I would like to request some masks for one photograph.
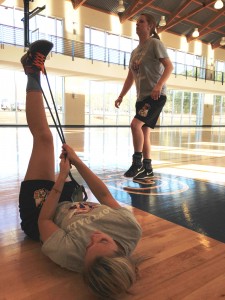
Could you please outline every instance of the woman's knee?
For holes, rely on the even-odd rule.
[[[53,145],[53,138],[52,134],[50,130],[43,130],[41,131],[40,131],[34,135],[34,140],[37,142],[48,145],[48,146]]]
[[[143,122],[139,121],[139,120],[134,118],[132,121],[130,127],[131,125],[131,129],[132,131],[135,130],[141,130],[142,126],[143,126]]]
[[[151,128],[147,127],[148,126],[143,126],[142,129],[144,136],[149,137],[151,133]]]

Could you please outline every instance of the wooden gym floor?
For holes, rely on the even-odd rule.
[[[140,270],[140,278],[133,290],[133,295],[129,295],[120,300],[181,300],[212,300],[225,298],[225,148],[225,128],[156,128],[152,134],[152,155],[155,178],[146,182],[134,182],[123,177],[123,172],[129,167],[133,150],[131,137],[129,128],[92,128],[78,129],[66,128],[64,132],[67,143],[74,147],[85,163],[103,179],[116,199],[133,211],[143,229],[143,236],[135,252],[150,256],[150,259],[142,264]],[[27,239],[20,228],[20,220],[18,212],[18,194],[21,181],[25,173],[31,149],[32,141],[28,128],[0,127],[0,255],[1,259],[0,286],[0,300],[73,300],[96,300],[83,285],[80,276],[57,266],[41,253],[39,243]],[[60,155],[61,144],[54,127],[52,129],[56,147],[56,158]],[[84,183],[74,169],[73,174],[79,183]],[[95,201],[91,196],[88,189],[89,199]]]

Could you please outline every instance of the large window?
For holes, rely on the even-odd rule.
[[[136,93],[134,88],[127,94],[122,103],[119,109],[115,108],[114,104],[122,87],[122,84],[111,83],[103,82],[89,81],[89,88],[88,92],[85,96],[86,100],[85,111],[85,125],[102,125],[106,126],[117,125],[129,125],[132,117],[134,116],[135,104],[136,99],[135,96]]]
[[[165,107],[164,107],[160,117],[160,125],[171,125],[175,126],[180,125],[193,126],[198,125],[202,125],[203,117],[203,95],[200,93],[195,93],[184,91],[169,90],[167,94],[167,101]]]
[[[0,23],[4,25],[0,29],[1,42],[8,44],[19,45],[24,45],[24,21],[23,23],[24,15],[24,11],[20,9],[16,9],[11,7],[7,7],[2,5],[0,7]],[[51,34],[51,38],[55,37],[54,42],[53,40],[54,45],[53,49],[57,52],[62,52],[62,43],[60,43],[60,40],[63,36],[63,23],[61,19],[59,19],[39,14],[29,19],[29,39],[30,43],[38,39],[48,39]]]
[[[168,48],[167,50],[169,56],[175,67],[173,71],[174,74],[181,75],[194,77],[197,75],[199,79],[200,78],[205,78],[205,73],[206,61],[205,57],[192,54],[173,49]]]
[[[130,54],[137,45],[138,41],[132,39],[100,30],[88,27],[85,27],[85,58],[96,60],[105,61],[109,63],[124,65],[128,65],[130,58]]]
[[[89,87],[85,96],[86,99],[85,104],[85,125],[93,125],[106,126],[113,125],[118,126],[123,125],[128,126],[135,114],[136,90],[134,85],[129,92],[124,98],[119,110],[114,107],[114,103],[118,96],[122,88],[122,84],[91,81],[89,83]],[[204,103],[203,94],[186,91],[168,90],[167,101],[160,116],[160,125],[165,126],[201,126],[203,121],[203,105]]]
[[[221,125],[219,126],[223,125],[224,127],[225,123],[225,117],[224,119],[225,111],[225,97],[217,95],[218,96],[214,96],[213,106],[213,110],[212,125],[216,126]]]
[[[21,72],[17,72],[9,70],[0,70],[1,91],[0,98],[0,116],[1,124],[16,125],[14,124],[23,125],[27,125],[25,110],[26,90],[27,78],[25,74]],[[61,123],[63,123],[63,119],[62,119],[64,107],[63,105],[64,101],[64,81],[62,77],[48,76],[49,82],[56,106]],[[53,109],[53,105],[47,82],[43,77],[42,79],[42,87],[43,89],[50,107]],[[47,104],[45,102],[46,111],[49,124],[54,124],[50,113],[47,108]],[[52,110],[52,111],[54,115],[54,110]]]

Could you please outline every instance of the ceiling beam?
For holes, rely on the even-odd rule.
[[[201,31],[199,31],[199,36],[196,38],[190,37],[192,38],[187,38],[188,43],[189,42],[193,40],[201,37],[205,35],[215,31],[219,28],[225,26],[225,22],[221,23],[214,27],[207,30],[204,30],[204,29]]]
[[[199,36],[197,37],[196,38],[191,36],[187,38],[187,41],[190,42],[193,40],[194,40],[207,34],[225,25],[225,23],[219,24],[216,26],[207,30],[205,29],[222,15],[224,14],[225,10],[224,8],[223,10],[222,10],[214,17],[207,22],[203,24],[204,25],[199,28]]]
[[[124,22],[132,17],[137,14],[146,7],[150,6],[154,0],[133,0],[133,2],[129,8],[123,13],[120,16],[119,14],[120,21],[121,23],[125,23]]]
[[[87,0],[71,0],[72,6],[73,4],[73,9],[75,10],[84,4]]]
[[[211,42],[211,46],[213,50],[217,48],[222,47],[220,44],[220,41],[217,41],[217,42],[213,44]]]
[[[186,7],[189,6],[192,1],[188,0],[186,0],[186,2],[180,7],[177,8],[179,9],[175,11],[169,18],[166,22],[167,22],[166,26],[161,27],[160,26],[157,30],[158,33],[162,32],[169,28],[169,26],[176,17],[180,17],[179,16]]]
[[[187,14],[179,18],[176,19],[178,20],[175,20],[169,24],[165,26],[165,30],[166,30],[172,27],[182,21],[187,19],[193,15],[199,12],[205,8],[210,6],[214,2],[216,2],[211,0],[207,3],[201,3],[201,6],[200,7],[195,9]],[[190,0],[189,3],[191,3]]]

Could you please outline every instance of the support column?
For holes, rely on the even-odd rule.
[[[213,94],[205,94],[204,102],[203,115],[203,126],[211,126],[212,124],[213,107]]]
[[[75,94],[67,93],[65,94],[64,113],[64,119],[65,125],[85,125],[85,95],[79,94]]]
[[[24,0],[24,47],[28,47],[29,45],[29,1],[31,0]]]

